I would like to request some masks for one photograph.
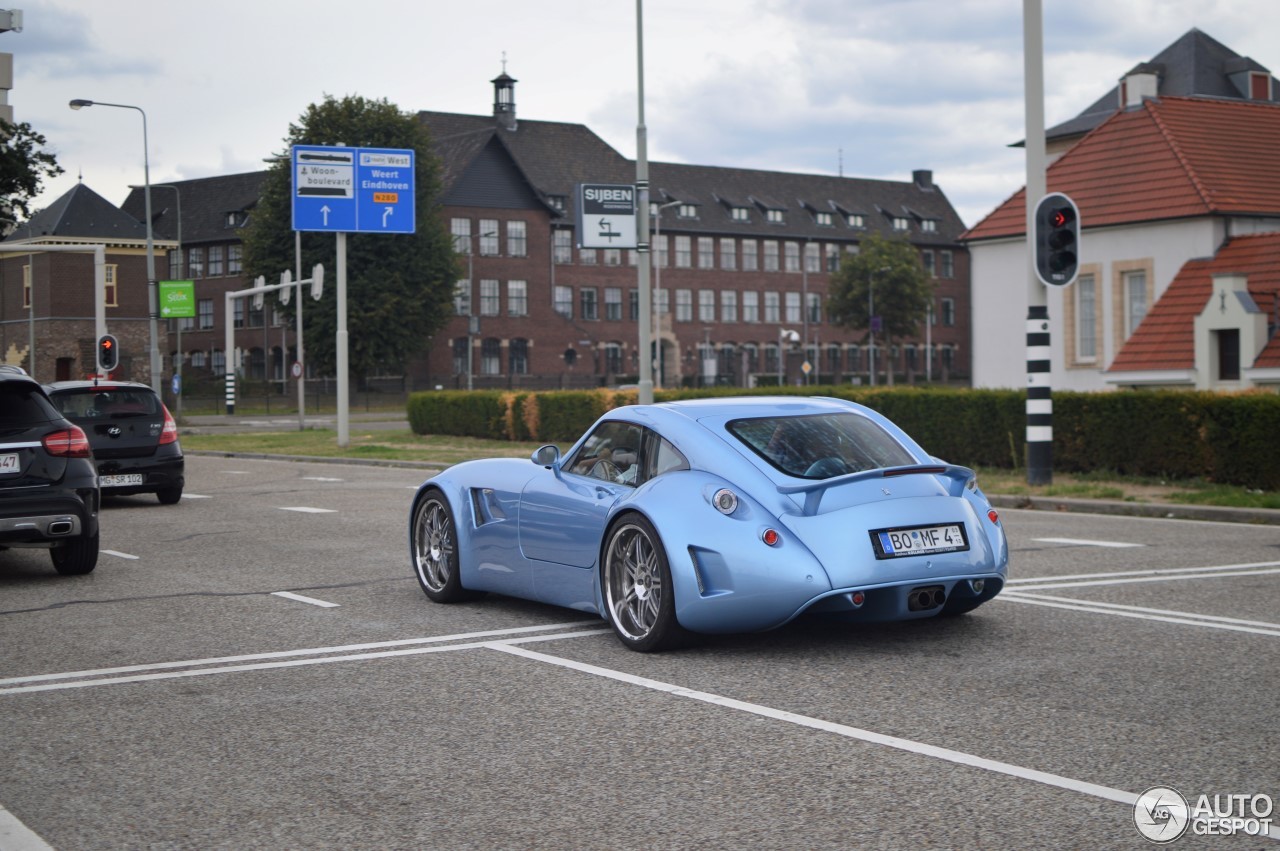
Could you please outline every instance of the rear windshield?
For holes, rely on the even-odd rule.
[[[160,415],[160,404],[157,396],[149,390],[130,388],[104,388],[86,387],[73,390],[63,390],[52,394],[52,399],[65,416],[73,420],[112,418],[147,417]]]
[[[914,464],[917,460],[884,429],[865,417],[852,412],[806,416],[764,417],[731,421],[727,427],[730,433],[777,469],[789,475],[803,478],[820,479],[877,468]]]
[[[31,383],[15,381],[11,382],[0,382],[0,427],[11,428],[17,427],[21,428],[58,419],[58,414],[50,405],[42,391]]]

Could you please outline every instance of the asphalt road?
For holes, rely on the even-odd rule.
[[[100,567],[87,578],[58,577],[43,551],[0,551],[0,849],[839,848],[1147,848],[1133,822],[1137,794],[1161,784],[1188,795],[1280,794],[1277,683],[1280,679],[1280,531],[1277,527],[1003,509],[1012,547],[1012,581],[1001,597],[966,617],[854,628],[804,621],[768,634],[709,638],[683,651],[654,656],[628,653],[594,617],[496,596],[457,606],[432,605],[412,577],[405,540],[409,500],[423,473],[408,469],[189,456],[187,498],[169,508],[148,497],[119,498],[104,510]],[[1276,847],[1266,839],[1186,836],[1175,847]]]

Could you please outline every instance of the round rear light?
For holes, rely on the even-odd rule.
[[[713,505],[722,513],[726,515],[732,514],[738,505],[738,498],[731,490],[723,488],[715,492],[712,498]]]
[[[775,529],[769,528],[762,533],[762,538],[763,542],[772,547],[777,545],[780,541],[780,534]]]
[[[999,525],[999,516],[997,511],[993,508],[989,510],[987,515],[989,520],[994,524]]]

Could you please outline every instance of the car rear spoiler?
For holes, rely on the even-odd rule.
[[[951,480],[950,491],[952,496],[959,496],[970,481],[975,479],[975,471],[966,467],[948,464],[916,464],[867,470],[795,485],[783,485],[778,487],[778,492],[784,494],[805,494],[803,514],[809,516],[816,514],[823,496],[829,488],[852,483],[908,475],[928,475],[945,476]]]

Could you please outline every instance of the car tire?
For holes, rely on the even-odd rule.
[[[50,549],[51,560],[57,572],[62,575],[86,575],[95,569],[99,553],[99,535],[96,533],[92,535],[84,534],[66,541],[61,545]]]
[[[602,582],[606,616],[615,633],[625,646],[637,652],[654,652],[674,648],[685,642],[689,634],[679,625],[675,612],[674,590],[669,563],[662,543],[651,523],[639,514],[627,514],[617,521],[609,530],[602,558]]]
[[[182,497],[183,489],[181,485],[180,487],[160,489],[156,493],[159,503],[163,505],[173,505],[178,503]]]
[[[416,576],[425,594],[432,600],[439,603],[454,603],[475,599],[481,595],[466,589],[462,586],[459,573],[458,541],[452,513],[441,491],[433,490],[426,493],[415,505],[410,528],[411,558]]]

